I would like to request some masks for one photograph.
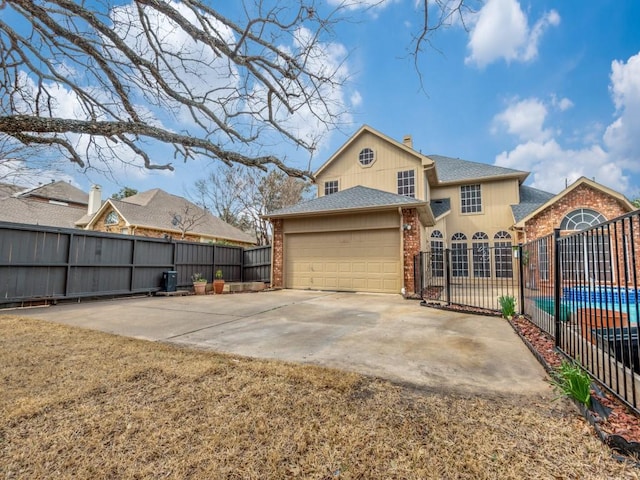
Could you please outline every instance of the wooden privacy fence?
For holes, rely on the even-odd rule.
[[[221,270],[227,282],[254,281],[270,282],[271,246],[245,249],[241,247],[201,243],[169,241],[160,239],[111,234],[89,231],[17,224],[0,222],[0,305],[13,304],[45,299],[62,299],[155,292],[162,288],[163,272],[177,271],[177,287],[191,287],[191,274],[200,272],[208,281],[212,281],[216,271]]]

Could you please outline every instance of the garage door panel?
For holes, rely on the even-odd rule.
[[[298,233],[285,235],[285,285],[289,288],[306,288],[317,289],[398,293],[402,285],[402,279],[400,263],[400,235],[398,229],[382,229],[365,231],[347,232]]]

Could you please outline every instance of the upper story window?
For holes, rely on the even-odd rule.
[[[560,226],[561,230],[583,230],[606,221],[606,218],[601,214],[594,210],[588,209],[577,209],[566,215],[562,221]]]
[[[114,225],[119,223],[119,219],[117,213],[113,211],[112,211],[106,216],[105,220],[105,224],[108,225]]]
[[[329,195],[338,192],[338,180],[334,180],[330,181],[326,181],[324,184],[324,193],[325,195]]]
[[[464,185],[460,187],[461,205],[461,213],[478,213],[482,212],[481,189],[480,184],[476,184],[472,185]]]
[[[415,175],[414,170],[409,170],[407,171],[401,171],[397,173],[397,191],[399,195],[402,195],[415,198]]]
[[[375,158],[374,151],[370,148],[365,148],[360,151],[359,156],[359,163],[363,166],[368,166],[372,164],[374,162]]]

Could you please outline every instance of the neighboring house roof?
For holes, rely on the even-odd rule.
[[[25,224],[49,226],[67,228],[75,228],[75,221],[86,211],[86,207],[62,205],[39,201],[34,201],[24,198],[4,198],[0,200],[0,220],[2,221]]]
[[[4,183],[0,183],[0,199],[7,198],[5,197],[10,197],[23,190],[24,190],[24,187],[18,186],[14,184]]]
[[[451,202],[450,198],[446,198],[442,199],[432,199],[430,202],[430,206],[434,216],[436,219],[447,213],[451,212]]]
[[[90,228],[94,223],[106,210],[113,208],[126,222],[130,226],[141,227],[170,232],[180,233],[180,227],[173,222],[174,215],[189,216],[195,220],[194,225],[188,229],[187,234],[209,237],[244,243],[255,244],[256,239],[235,227],[234,227],[182,197],[176,196],[159,189],[154,189],[119,200],[108,199],[88,223],[86,228]]]
[[[520,203],[516,205],[511,205],[512,212],[515,220],[517,223],[539,207],[544,204],[549,200],[554,197],[554,194],[531,187],[522,185],[519,188]]]
[[[520,228],[524,227],[525,223],[551,205],[557,202],[581,185],[585,185],[609,195],[616,199],[630,211],[636,210],[633,205],[625,196],[618,192],[596,182],[582,176],[571,185],[559,193],[548,198],[545,202],[540,204],[534,209],[530,211],[516,221],[515,227]]]
[[[530,173],[503,167],[438,155],[429,155],[427,156],[435,162],[435,172],[438,184],[447,183],[456,183],[466,181],[476,181],[496,177],[518,177],[522,183]]]
[[[347,213],[358,210],[378,210],[393,207],[411,207],[418,208],[423,223],[433,225],[433,215],[427,203],[410,197],[395,194],[363,186],[356,186],[331,194],[320,197],[278,210],[264,217],[267,218],[278,218],[294,216],[340,213]]]
[[[359,137],[365,133],[369,133],[382,139],[409,154],[415,157],[424,165],[431,165],[432,163],[428,157],[418,152],[411,147],[395,140],[367,125],[364,125],[346,141],[329,159],[314,172],[314,176],[318,175],[333,162],[336,158],[340,157],[341,153],[352,143]]]
[[[60,181],[56,181],[47,184],[24,190],[15,194],[15,196],[24,197],[31,197],[62,202],[79,204],[84,206],[88,205],[89,195],[83,191],[66,182]]]

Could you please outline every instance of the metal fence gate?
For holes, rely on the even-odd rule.
[[[510,246],[490,246],[486,244],[479,245],[475,244],[471,248],[435,249],[419,253],[415,259],[416,292],[427,302],[442,302],[449,305],[454,304],[487,310],[500,310],[499,296],[513,296],[519,304],[519,271],[517,259],[517,250]]]

